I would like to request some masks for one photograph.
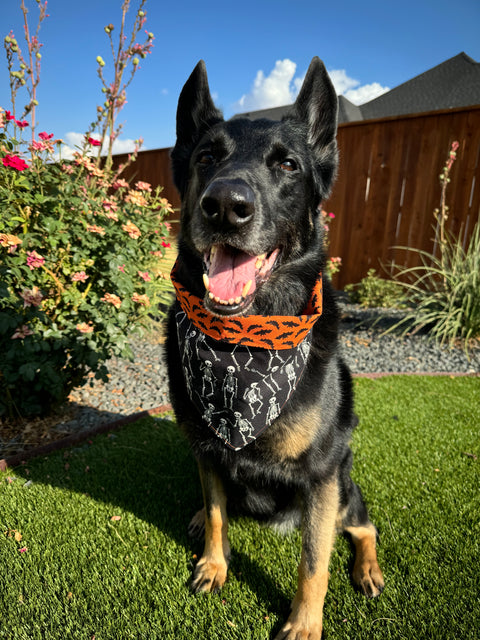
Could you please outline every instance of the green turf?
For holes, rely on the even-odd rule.
[[[289,603],[295,591],[296,569],[300,553],[299,533],[283,537],[246,519],[231,521],[232,558],[228,582],[220,594],[193,596],[187,585],[202,544],[188,540],[185,528],[201,501],[194,462],[173,421],[144,419],[115,433],[0,474],[0,640],[65,640],[182,639],[255,640],[272,638],[288,614]],[[354,477],[361,485],[372,516],[381,533],[379,557],[387,585],[380,599],[367,600],[352,587],[349,575],[353,556],[347,539],[338,538],[330,565],[331,578],[324,611],[324,638],[329,639],[475,639],[480,637],[480,437],[480,379],[415,377],[395,377],[376,380],[355,380],[358,413],[361,421],[352,441],[355,452]]]

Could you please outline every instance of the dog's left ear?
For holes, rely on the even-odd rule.
[[[323,63],[318,57],[314,57],[309,66],[299,94],[293,106],[294,114],[307,124],[309,129],[309,142],[315,148],[326,146],[334,140],[337,128],[338,98],[332,83]]]
[[[177,137],[175,146],[171,154],[174,179],[176,185],[183,196],[188,170],[188,164],[191,153],[203,134],[214,124],[223,120],[222,114],[215,106],[211,97],[210,93],[206,68],[204,61],[200,60],[183,87],[179,98],[177,110],[177,124],[176,129]]]
[[[321,199],[325,198],[328,194],[335,175],[338,161],[336,140],[338,101],[337,95],[329,76],[323,63],[318,57],[314,57],[309,66],[299,94],[288,117],[306,124],[308,129],[307,139],[314,153],[317,165],[318,176],[321,182],[319,186]]]

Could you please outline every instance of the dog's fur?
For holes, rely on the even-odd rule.
[[[265,315],[301,315],[318,274],[324,269],[323,230],[318,207],[329,192],[337,167],[336,127],[337,101],[335,91],[321,61],[314,57],[291,113],[281,121],[235,119],[225,122],[211,99],[204,62],[198,64],[181,92],[177,114],[177,142],[172,154],[173,176],[182,198],[181,226],[177,278],[193,294],[203,299],[206,309],[217,316],[250,314]],[[313,340],[306,369],[296,391],[276,420],[252,444],[233,452],[204,423],[188,396],[182,370],[173,308],[169,316],[167,346],[171,396],[178,423],[189,440],[198,463],[205,505],[192,521],[190,530],[205,530],[205,550],[195,569],[192,584],[194,591],[211,591],[221,588],[226,579],[229,556],[227,533],[227,509],[270,521],[278,525],[302,524],[302,549],[297,593],[288,619],[276,639],[321,638],[322,612],[328,577],[328,563],[337,528],[350,534],[356,550],[353,579],[367,596],[378,596],[384,585],[376,554],[376,529],[369,519],[359,488],[350,478],[352,455],[348,442],[357,420],[354,414],[351,377],[337,350],[338,313],[329,281],[323,277],[323,314],[313,327]],[[257,281],[253,295],[226,304],[210,297],[202,279],[206,267],[204,258],[213,245],[234,247],[228,250],[256,256],[279,250],[274,266]]]

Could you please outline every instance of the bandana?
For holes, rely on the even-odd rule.
[[[188,394],[206,424],[232,449],[238,450],[251,443],[277,418],[297,387],[305,368],[311,345],[311,330],[322,313],[322,280],[319,276],[304,314],[299,316],[269,316],[253,315],[219,319],[206,310],[201,299],[189,292],[176,280],[176,265],[170,274],[176,290],[176,322],[181,361]]]

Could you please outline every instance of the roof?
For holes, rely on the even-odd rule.
[[[376,98],[359,106],[355,105],[342,95],[339,96],[338,122],[343,123],[392,116],[462,107],[480,104],[480,64],[463,52],[396,87]],[[279,121],[290,110],[291,105],[237,114],[234,118],[244,117],[252,120],[263,118]]]

